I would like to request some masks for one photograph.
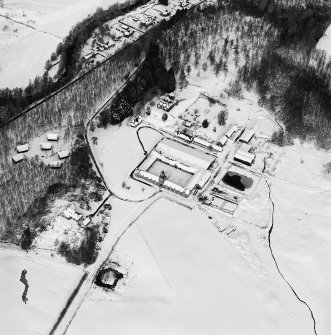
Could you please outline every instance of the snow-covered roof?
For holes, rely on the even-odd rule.
[[[20,152],[25,152],[29,150],[29,145],[27,144],[23,144],[25,145],[21,145],[17,146],[17,152],[22,153]]]
[[[226,132],[225,137],[226,135],[229,139],[231,137],[233,133],[234,133],[238,130],[237,126],[234,125]]]
[[[247,128],[241,136],[239,140],[243,142],[248,143],[254,135],[255,132],[253,130],[249,130]]]
[[[234,156],[234,159],[237,160],[248,163],[248,164],[252,164],[253,161],[255,157],[255,155],[251,153],[243,151],[239,149]]]
[[[58,141],[59,137],[59,134],[51,133],[47,133],[47,140],[54,141]]]
[[[182,162],[186,162],[193,165],[203,169],[208,169],[210,165],[215,161],[215,157],[204,152],[196,148],[193,148],[189,146],[182,144],[178,142],[167,139],[164,139],[157,145],[156,150],[168,157],[169,156]]]
[[[193,142],[208,148],[209,147],[211,146],[211,143],[205,140],[198,137],[195,137],[193,140]]]
[[[71,218],[77,221],[83,216],[81,215],[76,213],[73,209],[69,208],[67,208],[63,213],[67,219]]]
[[[223,136],[222,137],[219,141],[222,146],[224,146],[228,139],[225,135]]]
[[[69,150],[66,150],[58,152],[58,155],[60,159],[66,158],[69,157]]]
[[[62,167],[63,162],[61,161],[51,161],[49,164],[50,167],[53,168],[58,168]]]
[[[52,144],[50,143],[44,142],[46,143],[41,143],[40,147],[41,147],[42,150],[51,150],[52,148]]]
[[[19,161],[23,160],[24,157],[22,153],[19,154],[15,155],[12,157],[12,158],[15,163],[19,162]]]
[[[85,218],[82,223],[81,225],[84,227],[85,227],[91,222],[90,218]]]

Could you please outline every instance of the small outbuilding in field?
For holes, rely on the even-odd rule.
[[[17,148],[16,148],[18,153],[27,152],[29,149],[29,145],[27,144],[22,145],[17,146]]]
[[[64,159],[68,157],[69,157],[69,150],[65,150],[58,152],[58,156],[60,159]]]
[[[47,143],[41,143],[40,146],[41,150],[51,150],[52,148],[52,144],[50,143],[45,142]]]
[[[13,162],[16,163],[17,163],[23,160],[24,158],[23,154],[21,152],[20,154],[14,155],[12,158]]]
[[[61,168],[63,163],[62,161],[51,161],[49,164],[50,167],[53,168]]]
[[[59,134],[51,133],[47,133],[47,140],[52,141],[58,141],[59,137]]]

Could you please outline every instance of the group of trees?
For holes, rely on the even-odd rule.
[[[129,116],[133,115],[133,106],[137,103],[142,100],[147,91],[157,87],[162,92],[168,93],[173,91],[176,86],[176,82],[174,72],[171,67],[168,71],[159,57],[159,48],[157,44],[153,43],[149,46],[149,50],[143,64],[136,75],[134,79],[130,80],[123,90],[115,98],[108,107],[107,107],[100,113],[99,122],[99,126],[105,126],[108,124],[117,124]]]

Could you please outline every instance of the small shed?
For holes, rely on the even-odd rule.
[[[51,161],[49,164],[50,167],[53,168],[61,168],[63,163],[62,161]]]
[[[18,153],[27,152],[29,149],[29,145],[27,144],[23,144],[25,145],[21,145],[17,146],[17,151]]]
[[[249,143],[253,136],[254,136],[255,132],[252,130],[250,130],[246,129],[243,133],[239,139],[239,141],[246,143]]]
[[[41,150],[51,150],[52,148],[52,144],[50,143],[44,142],[46,143],[41,143],[40,146]]]
[[[58,156],[60,159],[64,159],[68,157],[69,157],[69,150],[65,150],[58,152]]]
[[[213,144],[212,147],[212,149],[216,151],[221,152],[223,151],[223,148],[220,146],[216,144]]]
[[[90,218],[86,217],[88,218],[85,218],[81,224],[81,226],[85,228],[86,227],[89,225],[91,221]]]
[[[81,215],[76,213],[73,209],[69,208],[67,208],[63,213],[66,218],[69,219],[71,218],[75,220],[76,221],[77,221],[83,216]]]
[[[59,137],[59,134],[52,133],[48,133],[47,136],[47,140],[52,141],[58,141]]]
[[[14,163],[17,163],[23,160],[24,157],[22,153],[15,155],[12,157],[12,159]]]

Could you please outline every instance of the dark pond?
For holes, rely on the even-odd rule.
[[[235,172],[231,172],[229,170],[223,178],[222,181],[226,184],[238,189],[238,190],[243,191],[244,191],[252,186],[253,182],[253,180],[252,179],[248,177]]]
[[[116,270],[117,269],[110,268],[107,268],[100,270],[95,280],[95,284],[100,287],[102,287],[113,290],[116,286],[118,281],[123,278],[123,274]]]

